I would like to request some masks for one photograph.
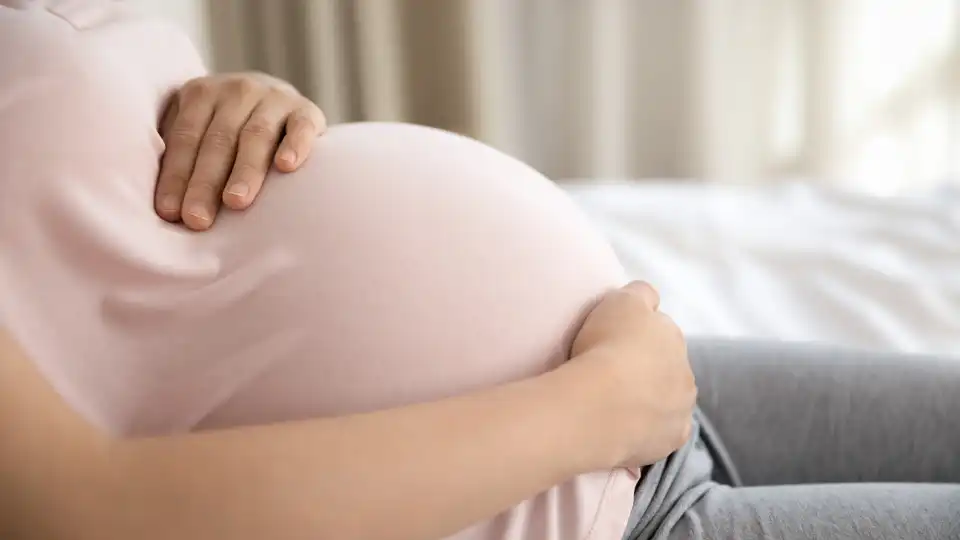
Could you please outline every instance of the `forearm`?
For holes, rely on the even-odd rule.
[[[377,538],[383,540],[420,540],[440,538],[490,516],[596,465],[581,451],[588,421],[589,411],[578,410],[571,394],[581,382],[557,372],[534,379],[446,401],[356,416],[152,439],[120,441],[94,453],[95,463],[70,462],[83,470],[72,470],[64,477],[82,479],[81,485],[60,484],[68,491],[54,505],[64,505],[63,537],[128,540],[229,538],[235,540],[326,538]]]

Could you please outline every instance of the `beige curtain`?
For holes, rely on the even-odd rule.
[[[553,177],[697,178],[731,182],[756,182],[800,177],[882,194],[922,187],[952,176],[960,169],[958,87],[960,75],[958,0],[508,0],[208,0],[211,54],[217,70],[260,69],[289,79],[318,101],[333,122],[360,120],[401,120],[432,125],[471,135],[515,155]]]

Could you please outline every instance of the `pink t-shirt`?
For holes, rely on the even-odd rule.
[[[211,231],[197,234],[158,219],[151,203],[163,143],[156,131],[158,113],[171,88],[205,72],[189,41],[168,24],[133,14],[122,3],[106,0],[0,1],[0,151],[0,323],[19,340],[55,388],[90,421],[120,436],[156,435],[358,412],[441,398],[538,374],[561,364],[583,314],[601,293],[626,281],[612,250],[557,187],[524,164],[471,140],[432,129],[396,124],[355,124],[335,127],[317,141],[312,157],[300,171],[287,175],[272,174],[259,200],[248,212],[223,214]],[[454,536],[457,540],[613,540],[621,537],[632,503],[636,472],[617,470],[582,475]],[[543,441],[558,446],[578,441]]]

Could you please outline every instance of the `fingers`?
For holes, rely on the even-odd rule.
[[[241,91],[218,107],[202,139],[197,156],[195,165],[184,196],[181,217],[185,225],[194,230],[206,230],[211,226],[219,208],[224,187],[235,163],[240,134],[260,98],[255,92],[245,92]]]
[[[180,221],[193,230],[206,230],[212,225],[221,204],[239,210],[249,207],[260,192],[267,173],[274,162],[279,170],[289,172],[299,168],[312,150],[314,139],[326,129],[326,119],[317,106],[301,95],[290,85],[265,75],[249,73],[199,78],[188,83],[178,92],[165,113],[160,128],[166,147],[162,162],[155,195],[155,206],[159,215],[169,221]]]
[[[282,103],[263,101],[254,111],[241,130],[236,158],[222,198],[223,203],[231,209],[240,210],[248,208],[258,194],[273,160],[274,154],[288,115],[288,107]]]
[[[660,301],[660,296],[656,289],[648,283],[643,281],[633,281],[624,287],[624,290],[640,297],[649,308],[655,311],[659,309]]]
[[[275,156],[275,162],[278,169],[284,172],[291,172],[297,169],[306,159],[313,146],[314,139],[326,130],[326,119],[321,110],[312,103],[307,102],[290,115],[286,123],[286,132]]]
[[[166,148],[163,155],[155,196],[155,205],[158,215],[168,221],[175,222],[181,220],[181,209],[188,183],[193,172],[197,154],[202,139],[213,117],[215,102],[212,98],[212,89],[205,85],[192,85],[184,88],[180,96],[173,99],[164,116],[162,134]]]

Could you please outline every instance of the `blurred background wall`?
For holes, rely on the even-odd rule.
[[[214,70],[259,69],[290,80],[320,104],[332,122],[363,120],[402,120],[432,125],[471,135],[515,155],[554,178],[667,178],[749,183],[802,179],[876,194],[906,193],[960,177],[960,0],[142,0],[137,1],[181,23],[198,44]]]

